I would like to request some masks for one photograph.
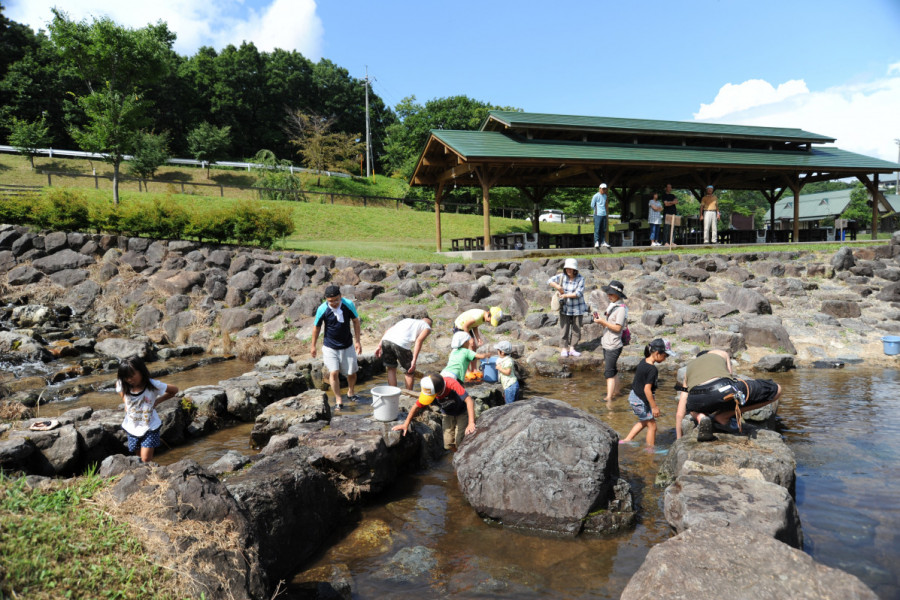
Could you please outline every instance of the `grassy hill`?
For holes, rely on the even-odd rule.
[[[339,196],[343,194],[362,194],[376,196],[403,197],[408,189],[406,182],[377,175],[374,180],[322,177],[322,186],[315,187],[316,176],[302,174],[304,188],[338,195],[333,205],[329,196],[308,195],[306,201],[292,202],[266,201],[270,204],[288,206],[292,211],[296,229],[283,243],[283,247],[311,253],[356,257],[360,259],[396,262],[451,262],[455,260],[435,254],[435,219],[432,211],[418,211],[389,201],[382,207],[362,205],[361,201]],[[210,181],[203,169],[187,167],[163,167],[156,177],[166,183],[150,183],[149,192],[140,192],[136,182],[125,182],[120,185],[121,202],[162,196],[191,207],[228,204],[243,198],[257,198],[254,191],[236,192],[192,185],[196,183],[216,183],[226,186],[251,186],[256,178],[251,171],[213,169]],[[36,171],[32,171],[26,158],[16,155],[0,154],[0,184],[47,186],[47,177],[38,170],[90,175],[95,168],[97,175],[112,175],[107,163],[76,159],[36,158]],[[449,250],[452,238],[483,236],[483,221],[481,215],[468,215],[446,212],[442,214],[443,250]],[[98,179],[99,189],[94,189],[94,177],[68,177],[52,176],[53,187],[78,188],[92,202],[110,202],[112,196],[110,182]],[[525,220],[491,217],[491,231],[496,234],[531,231],[531,224]],[[544,223],[541,230],[548,233],[575,232],[577,225]]]

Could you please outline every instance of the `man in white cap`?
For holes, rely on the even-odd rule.
[[[462,443],[465,435],[474,433],[476,429],[474,407],[474,403],[460,383],[451,377],[446,378],[439,374],[434,373],[426,376],[420,381],[421,393],[420,397],[410,410],[403,424],[394,426],[393,430],[402,431],[405,436],[410,424],[417,412],[432,403],[438,406],[443,416],[442,421],[444,444],[445,449],[453,451]]]
[[[591,209],[594,221],[594,232],[595,248],[604,247],[608,249],[609,245],[606,241],[606,234],[608,226],[607,203],[608,199],[606,183],[601,183],[597,193],[592,197],[591,204]]]
[[[717,205],[718,200],[714,193],[714,188],[711,184],[706,187],[706,193],[700,201],[701,214],[701,218],[703,222],[704,242],[706,244],[712,243],[713,244],[718,243],[717,232],[717,223],[719,216]]]

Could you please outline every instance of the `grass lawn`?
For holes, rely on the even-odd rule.
[[[55,481],[47,491],[28,488],[24,478],[13,478],[0,474],[0,598],[56,599],[61,598],[172,598],[169,573],[151,564],[144,553],[141,544],[131,535],[128,525],[113,521],[91,499],[107,482],[92,474],[67,481]]]
[[[363,260],[390,262],[460,262],[458,259],[435,254],[435,217],[432,211],[418,211],[389,201],[386,206],[365,206],[348,199],[330,204],[330,197],[309,195],[307,201],[291,202],[272,201],[267,203],[290,207],[295,225],[295,232],[276,246],[303,252],[352,257]],[[167,167],[160,170],[160,178],[166,180],[167,184],[151,184],[150,192],[140,192],[134,182],[120,186],[121,202],[126,203],[165,197],[194,209],[230,204],[239,200],[238,196],[219,197],[218,188],[191,187],[191,182],[207,182],[205,169],[187,167]],[[405,181],[382,177],[373,180],[322,177],[323,187],[318,189],[337,193],[378,195],[401,197],[407,192]],[[443,212],[442,217],[442,250],[449,250],[453,238],[483,236],[482,216]],[[0,184],[46,185],[46,177],[31,170],[27,159],[18,155],[0,154]],[[37,169],[62,170],[89,174],[94,167],[99,174],[110,173],[109,165],[100,161],[36,158]],[[111,202],[111,188],[101,182],[101,189],[95,191],[93,178],[70,178],[54,177],[53,186],[78,187],[91,202]],[[225,185],[251,185],[256,176],[245,171],[213,169],[212,180]],[[492,234],[531,232],[531,223],[525,220],[491,217]],[[574,233],[579,229],[576,224],[541,223],[543,233]],[[675,249],[675,253],[707,254],[724,252],[723,248],[712,247],[708,249]],[[729,246],[727,251],[760,251],[760,246],[749,245],[744,247]],[[673,250],[645,248],[639,252],[651,254],[667,254]],[[832,252],[842,245],[837,243],[815,246],[820,250]],[[797,249],[793,246],[765,246],[766,251]],[[314,184],[315,176],[303,175],[305,186]],[[592,232],[592,223],[581,226],[582,233]],[[242,196],[255,198],[257,193],[248,191]],[[891,234],[879,234],[881,239],[888,239]],[[187,193],[181,193],[182,182]],[[597,256],[592,252],[581,256]]]

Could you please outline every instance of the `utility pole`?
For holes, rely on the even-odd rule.
[[[366,68],[366,76],[364,81],[365,89],[366,132],[366,177],[371,177],[373,172],[372,165],[370,131],[369,108],[369,79],[367,65]]]

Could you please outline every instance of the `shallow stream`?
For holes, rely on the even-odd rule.
[[[671,536],[662,513],[662,492],[652,484],[665,451],[674,439],[674,372],[660,372],[661,427],[655,454],[646,452],[643,446],[620,446],[620,472],[630,483],[641,518],[633,532],[606,538],[557,539],[511,531],[480,521],[462,497],[448,456],[428,471],[403,478],[390,493],[363,509],[360,523],[319,556],[310,566],[344,563],[350,568],[359,598],[473,597],[482,595],[497,598],[617,598],[652,546]],[[797,456],[796,497],[804,534],[804,549],[820,562],[856,574],[882,598],[900,598],[900,502],[900,478],[893,477],[900,455],[900,370],[851,365],[842,369],[822,370],[803,369],[773,376],[786,389],[776,424]],[[561,399],[602,418],[623,437],[635,422],[623,393],[611,411],[601,400],[605,383],[595,374],[581,373],[570,379],[530,378],[529,393]],[[243,424],[195,441],[183,447],[158,452],[158,461],[167,464],[188,457],[208,466],[230,449],[252,454],[249,441],[250,424]],[[421,545],[434,550],[438,565],[429,576],[415,583],[396,584],[377,575],[401,548]],[[246,362],[230,361],[162,377],[162,381],[185,387],[209,384],[253,370]],[[115,394],[94,392],[76,401],[42,407],[42,415],[86,404],[98,409],[118,404]],[[350,406],[349,412],[371,413],[370,405]],[[386,382],[381,378],[362,385],[363,390]]]

